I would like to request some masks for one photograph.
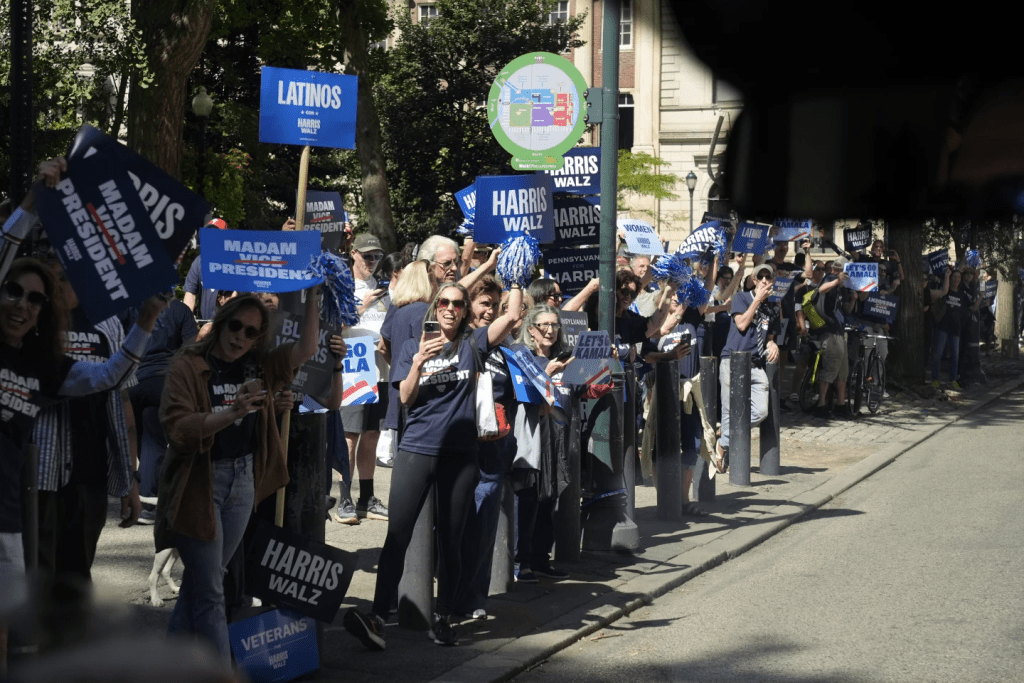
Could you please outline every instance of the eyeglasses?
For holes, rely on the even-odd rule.
[[[245,326],[243,322],[236,318],[228,320],[227,326],[228,332],[236,333],[244,328],[246,338],[251,340],[259,337],[261,331],[257,328],[252,326]]]
[[[379,252],[374,252],[368,253],[358,252],[362,257],[365,261],[374,262],[378,262],[383,259],[383,253]]]
[[[534,323],[533,326],[535,328],[542,331],[549,331],[556,330],[560,329],[560,323],[549,322],[547,323]]]
[[[47,297],[44,293],[36,291],[26,291],[23,286],[13,281],[8,281],[4,287],[4,293],[6,298],[12,302],[20,301],[24,297],[26,301],[27,305],[40,310],[48,301]]]
[[[450,307],[458,311],[465,309],[466,305],[466,301],[463,299],[457,299],[439,298],[437,309],[446,309]]]
[[[507,303],[501,305],[500,309],[502,313],[506,313],[508,310],[508,304]],[[525,304],[521,304],[521,311],[526,311],[527,309],[527,305]]]
[[[617,292],[624,297],[631,300],[635,299],[637,296],[637,292],[630,288],[620,288]]]
[[[435,261],[434,264],[441,268],[444,272],[453,269],[458,269],[462,264],[461,258],[456,259],[450,260],[443,262],[439,262]]]

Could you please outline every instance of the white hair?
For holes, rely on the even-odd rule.
[[[433,235],[425,240],[420,247],[417,256],[417,258],[426,260],[433,263],[439,249],[444,246],[450,246],[458,256],[459,252],[459,248],[457,243],[453,240],[449,238],[437,235]]]

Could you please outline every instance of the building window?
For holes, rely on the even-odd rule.
[[[618,148],[628,150],[632,149],[634,138],[634,102],[632,94],[620,94],[618,103],[619,123]]]
[[[621,4],[619,31],[619,44],[620,48],[633,48],[633,7],[632,0],[624,0]]]
[[[432,20],[436,19],[438,15],[438,11],[436,5],[418,5],[418,23],[425,27],[429,25]]]
[[[548,18],[548,24],[551,25],[561,22],[567,22],[569,15],[569,4],[568,0],[560,0],[557,4],[553,11],[550,12]]]

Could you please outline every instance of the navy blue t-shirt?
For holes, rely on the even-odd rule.
[[[216,289],[204,289],[202,283],[201,254],[194,259],[186,276],[184,287],[185,292],[194,294],[197,299],[199,311],[199,318],[203,320],[209,320],[213,318],[216,311]]]
[[[158,318],[143,357],[136,371],[136,378],[140,381],[155,376],[163,376],[172,357],[185,343],[194,339],[199,332],[191,311],[180,301],[173,299]]]
[[[440,355],[423,364],[416,401],[408,410],[408,416],[399,446],[401,450],[428,456],[452,455],[472,453],[477,451],[475,394],[477,362],[482,368],[486,361],[488,345],[487,328],[479,328],[470,333],[475,339],[478,358],[474,360],[473,347],[468,337],[462,339],[457,350],[451,351],[451,343],[447,344]],[[408,376],[414,355],[418,352],[419,339],[408,339],[403,346],[396,362],[392,365],[391,382],[397,395],[400,391],[400,383]]]
[[[423,321],[428,305],[423,302],[413,302],[400,307],[391,306],[387,312],[381,327],[381,337],[390,344],[392,361],[392,365],[397,364],[397,359],[406,341],[410,339],[420,340]],[[400,410],[400,401],[396,399],[388,402],[387,412],[384,424],[384,429],[397,429]]]
[[[232,409],[240,389],[246,380],[245,363],[240,360],[229,363],[210,357],[209,365],[211,372],[208,384],[208,390],[213,413]],[[259,411],[249,413],[241,419],[216,433],[214,437],[214,445],[211,451],[211,460],[227,460],[246,456],[253,452],[254,435]]]
[[[781,317],[778,305],[765,301],[760,304],[751,323],[744,332],[740,332],[735,322],[736,317],[745,313],[753,302],[754,296],[752,292],[738,292],[733,297],[731,315],[733,319],[725,346],[722,351],[721,359],[728,358],[732,352],[750,351],[753,365],[760,367],[764,366],[769,335],[778,335],[781,331]]]

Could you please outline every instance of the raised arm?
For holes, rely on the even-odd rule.
[[[600,286],[600,282],[598,278],[593,278],[582,290],[563,305],[561,310],[572,312],[580,311],[592,295],[599,291]]]
[[[507,304],[507,311],[488,326],[488,344],[490,349],[496,346],[508,335],[522,317],[522,307],[523,293],[521,287],[517,284],[512,284]]]
[[[496,268],[497,260],[501,250],[498,246],[491,253],[487,261],[478,268],[464,276],[459,280],[459,284],[469,290],[479,279],[488,274],[493,272]]]
[[[291,368],[296,369],[316,353],[319,339],[319,303],[320,291],[319,286],[313,286],[306,291],[306,305],[302,330],[299,339],[291,351]]]

